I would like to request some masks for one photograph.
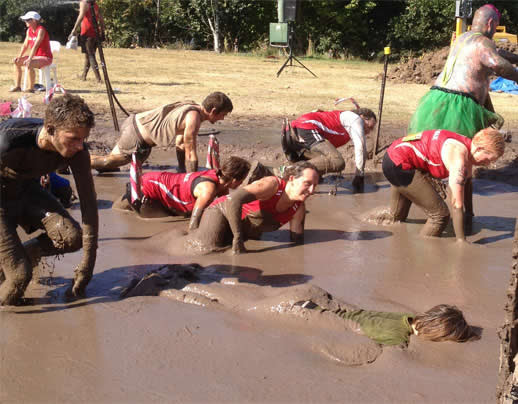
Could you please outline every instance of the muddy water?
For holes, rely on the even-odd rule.
[[[27,295],[35,298],[33,306],[0,309],[0,401],[60,402],[77,401],[100,402],[224,402],[403,402],[493,402],[497,377],[498,345],[496,330],[503,320],[503,303],[511,262],[511,243],[517,209],[516,196],[518,188],[487,181],[475,181],[475,234],[469,237],[472,245],[458,247],[451,237],[430,241],[417,236],[425,218],[419,210],[412,207],[408,223],[385,227],[365,223],[358,219],[363,212],[388,203],[388,183],[372,177],[364,195],[351,195],[349,182],[338,183],[337,196],[328,195],[334,184],[321,184],[318,194],[309,200],[305,246],[290,246],[286,228],[263,236],[263,240],[246,242],[249,253],[234,257],[228,252],[203,256],[187,256],[181,246],[182,232],[187,226],[186,219],[144,220],[110,209],[112,200],[122,192],[127,172],[96,177],[101,219],[100,245],[95,274],[87,290],[87,299],[68,304],[62,298],[80,254],[71,254],[57,261],[51,278],[48,268],[39,270],[39,280],[32,281]],[[225,310],[213,305],[201,306],[182,303],[165,296],[132,297],[120,301],[118,295],[132,280],[164,265],[194,263],[209,267],[260,290],[260,285],[271,290],[301,285],[316,285],[348,303],[372,310],[421,311],[441,302],[460,306],[470,323],[482,328],[482,340],[465,344],[423,342],[414,338],[406,352],[392,347],[375,353],[373,363],[352,367],[336,360],[362,352],[370,345],[361,337],[330,327],[323,332],[318,321],[290,321],[268,316],[249,316],[239,309]],[[165,241],[177,239],[179,248],[166,250]],[[73,216],[79,217],[78,205],[73,206]]]

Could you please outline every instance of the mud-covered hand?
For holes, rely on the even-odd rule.
[[[464,231],[464,215],[463,208],[457,208],[453,206],[451,208],[451,216],[455,233],[455,234],[457,241],[466,241],[466,239]]]
[[[75,271],[75,275],[73,284],[67,289],[66,294],[67,299],[73,299],[77,298],[84,297],[85,293],[85,289],[92,277],[92,271],[78,266]]]
[[[364,189],[364,177],[359,175],[355,175],[355,176],[353,179],[352,184],[353,192],[356,193],[363,193]]]

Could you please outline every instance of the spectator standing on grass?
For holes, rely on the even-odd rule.
[[[98,83],[102,82],[95,54],[98,47],[104,38],[104,22],[98,6],[95,0],[81,0],[79,14],[75,24],[68,38],[69,40],[76,35],[80,26],[80,35],[79,42],[82,52],[85,56],[84,68],[81,76],[81,80],[86,81],[88,70],[92,68]],[[100,31],[101,38],[97,37],[91,11],[91,4],[93,4],[95,15]]]
[[[28,92],[34,92],[35,78],[34,68],[40,69],[51,64],[53,59],[53,56],[51,51],[49,35],[45,28],[40,23],[41,17],[36,11],[30,11],[19,18],[25,22],[27,27],[26,36],[18,56],[13,59],[15,74],[15,85],[10,90],[10,92],[17,92],[21,91],[22,66],[29,69],[29,87],[25,90]],[[28,55],[24,54],[28,51]]]

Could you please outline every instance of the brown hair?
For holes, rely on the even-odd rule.
[[[45,126],[49,125],[56,129],[69,129],[77,127],[81,127],[92,128],[95,124],[94,114],[82,98],[67,93],[65,95],[53,98],[49,104],[45,112],[45,118],[44,122]]]
[[[375,113],[371,110],[367,108],[358,108],[354,110],[351,111],[358,115],[368,120],[373,119],[376,121],[377,121],[377,119]]]
[[[232,156],[226,159],[221,167],[217,172],[218,177],[222,178],[225,182],[229,182],[234,179],[238,181],[244,180],[248,173],[250,169],[250,163],[242,158],[234,156]]]
[[[233,108],[232,102],[228,96],[221,92],[213,92],[206,97],[202,103],[202,105],[206,111],[210,113],[214,108],[216,113],[227,112],[232,112]]]
[[[426,312],[417,314],[413,319],[412,324],[418,333],[418,336],[428,340],[437,342],[446,341],[463,342],[481,338],[474,331],[472,327],[468,325],[463,315],[462,311],[455,306],[443,304],[435,306]]]
[[[310,168],[308,169],[313,169],[317,174],[318,176],[318,171],[316,167],[311,163],[307,161],[301,161],[286,167],[284,172],[283,174],[283,178],[284,180],[288,180],[290,176],[294,176],[294,178],[298,178],[301,177],[304,170]]]
[[[504,152],[505,148],[505,142],[504,138],[501,133],[497,130],[493,128],[487,128],[482,130],[475,134],[473,138],[472,142],[475,146],[480,147],[485,150],[496,154],[498,158],[502,156]]]

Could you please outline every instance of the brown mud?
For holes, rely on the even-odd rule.
[[[362,213],[389,203],[389,186],[371,161],[363,195],[351,193],[352,149],[343,148],[348,166],[345,177],[328,176],[307,203],[305,245],[292,245],[286,227],[246,242],[248,252],[235,257],[228,251],[193,257],[185,252],[182,242],[189,221],[180,217],[144,221],[112,209],[112,201],[122,194],[129,175],[126,170],[95,176],[100,218],[100,232],[97,264],[85,298],[68,304],[64,295],[83,252],[68,254],[56,262],[52,274],[43,269],[37,270],[25,296],[33,299],[30,306],[0,308],[0,401],[29,402],[230,402],[361,402],[494,403],[498,366],[498,340],[496,332],[502,321],[517,206],[516,185],[477,178],[474,182],[474,234],[468,237],[469,245],[457,246],[450,226],[442,239],[422,239],[418,234],[425,220],[419,209],[411,209],[408,222],[382,227],[360,221]],[[349,303],[369,310],[421,312],[439,303],[455,304],[463,310],[469,323],[482,328],[482,340],[466,344],[434,343],[413,339],[408,349],[384,348],[381,356],[365,338],[327,325],[301,317],[263,314],[269,300],[288,287],[315,285]],[[233,282],[240,284],[249,295],[242,297],[232,294],[224,310],[211,304],[201,307],[162,296],[138,296],[120,300],[120,293],[135,279],[169,265],[194,263],[226,275],[210,284],[219,293]],[[221,155],[231,153],[275,164],[283,162],[279,141],[280,121],[269,119],[247,120],[237,117],[218,125]],[[90,139],[92,148],[109,150],[115,141],[108,115],[101,115]],[[171,151],[154,150],[145,170],[175,169],[176,163]],[[243,307],[233,307],[231,302],[249,302],[255,293],[264,304],[258,314],[243,313]],[[404,133],[404,124],[383,128],[381,145]],[[370,365],[358,367],[343,366],[343,357],[350,363],[368,361],[377,357]],[[80,220],[79,204],[75,201],[70,210],[73,217]],[[336,185],[336,196],[329,195]]]
[[[395,66],[389,69],[387,76],[388,79],[398,83],[406,83],[425,84],[432,85],[441,72],[444,66],[449,53],[450,47],[449,46],[428,52],[416,57],[411,57],[399,63]],[[518,54],[518,46],[514,44],[499,42],[496,47]],[[381,79],[382,75],[380,72],[376,79]]]

